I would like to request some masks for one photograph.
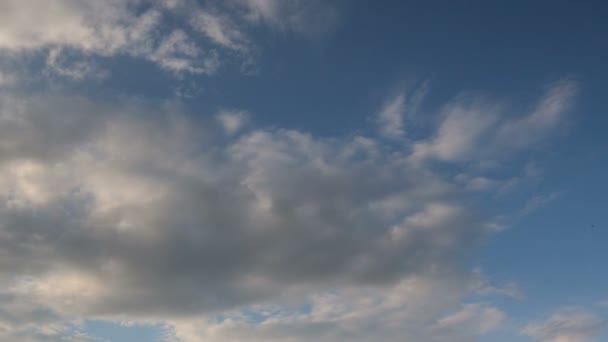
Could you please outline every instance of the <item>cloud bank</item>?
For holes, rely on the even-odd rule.
[[[25,95],[6,90],[0,96],[0,338],[4,340],[88,340],[76,327],[83,319],[102,319],[120,322],[164,324],[167,328],[167,340],[195,341],[352,340],[469,341],[501,326],[507,317],[499,309],[483,303],[462,303],[463,297],[479,289],[479,281],[467,264],[481,239],[494,230],[493,221],[478,210],[464,186],[435,162],[485,160],[491,147],[496,158],[528,148],[550,134],[562,118],[577,85],[567,80],[553,84],[539,101],[538,109],[509,121],[501,118],[496,111],[485,111],[459,98],[443,107],[436,133],[402,147],[380,138],[357,134],[346,137],[319,137],[297,130],[259,128],[241,111],[222,111],[215,116],[192,115],[169,103],[163,105],[127,100],[109,104],[86,98],[52,93]],[[481,138],[516,127],[535,131],[536,137],[508,148],[496,134],[488,145]]]

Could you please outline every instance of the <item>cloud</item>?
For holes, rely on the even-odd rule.
[[[126,55],[153,62],[172,72],[212,73],[217,67],[213,53],[203,49],[180,29],[165,29],[167,10],[161,6],[155,6],[141,0],[111,1],[104,2],[90,1],[55,0],[46,2],[9,0],[3,3],[0,18],[3,23],[3,29],[0,35],[0,49],[16,53],[37,52],[44,52],[49,49],[48,65],[63,74],[80,78],[84,68],[75,64],[76,69],[55,68],[56,62],[65,50],[85,55],[107,56]]]
[[[414,151],[412,158],[419,161],[428,160],[437,160],[447,162],[463,162],[491,157],[495,155],[533,147],[540,142],[556,129],[564,121],[564,116],[577,92],[577,83],[570,80],[561,80],[548,86],[546,92],[533,111],[522,116],[506,115],[504,105],[478,97],[462,96],[452,101],[442,108],[440,115],[441,119],[436,134],[431,138],[416,142],[413,147]]]
[[[434,137],[429,140],[417,142],[414,146],[413,159],[435,159],[443,161],[460,161],[472,158],[479,148],[483,146],[482,140],[486,138],[498,119],[498,109],[495,104],[484,103],[477,101],[456,100],[443,108],[441,115],[443,119],[439,126],[437,133]]]
[[[87,98],[51,93],[22,94],[6,91],[0,94],[0,308],[0,339],[36,339],[32,322],[45,331],[62,331],[54,341],[75,333],[72,325],[86,318],[170,325],[173,337],[189,342],[255,340],[366,340],[401,341],[404,336],[417,341],[469,341],[499,326],[505,317],[499,309],[481,303],[462,306],[462,298],[474,291],[477,276],[464,266],[488,231],[489,222],[469,200],[468,189],[440,168],[412,161],[412,152],[363,135],[321,138],[298,130],[256,128],[253,123],[244,127],[247,117],[240,111],[224,111],[211,118],[188,115],[173,105],[124,100],[106,104]]]
[[[411,91],[401,91],[387,101],[377,115],[377,122],[381,134],[385,137],[392,139],[397,139],[404,138],[406,133],[406,122],[408,118],[417,114],[429,88],[428,82],[424,82],[420,87]]]
[[[477,276],[476,280],[473,284],[473,293],[481,295],[490,296],[494,295],[510,297],[514,299],[523,300],[526,296],[521,290],[517,283],[511,282],[501,285],[492,284],[488,278],[479,270],[475,270],[476,276]]]
[[[532,112],[527,115],[517,119],[507,122],[500,126],[497,132],[497,139],[500,144],[514,148],[526,147],[538,141],[544,137],[546,133],[557,127],[563,120],[565,113],[571,105],[578,90],[577,83],[571,80],[561,80],[548,86],[546,92]]]
[[[404,125],[405,105],[405,94],[399,94],[389,101],[382,109],[378,115],[378,120],[381,133],[386,136],[392,138],[399,138],[405,135]]]
[[[191,22],[193,27],[205,35],[214,42],[229,49],[240,51],[247,51],[249,43],[242,33],[228,17],[207,13],[203,11],[199,11],[192,17]]]
[[[217,121],[218,121],[228,135],[232,135],[236,133],[244,127],[247,123],[249,119],[249,116],[247,112],[238,110],[221,110],[216,116]]]
[[[599,336],[608,326],[608,322],[590,312],[579,309],[568,309],[557,312],[545,321],[531,324],[525,327],[523,331],[524,334],[531,337],[540,342],[583,342],[590,341],[595,337]]]
[[[70,58],[58,48],[50,49],[46,61],[47,70],[52,74],[57,75],[78,81],[82,81],[86,78],[102,78],[105,76],[105,72],[96,68],[95,63],[82,58],[79,60],[74,60]]]
[[[380,340],[385,341],[398,341],[409,340],[438,342],[447,339],[457,342],[471,341],[479,335],[498,328],[502,323],[505,317],[503,313],[494,308],[481,305],[467,305],[460,307],[458,311],[448,316],[444,316],[446,307],[458,306],[459,291],[464,279],[452,278],[451,286],[446,282],[437,278],[417,277],[402,281],[395,285],[380,289],[345,289],[313,295],[305,307],[295,306],[268,305],[251,308],[251,312],[255,312],[257,316],[249,316],[240,312],[225,315],[220,322],[211,323],[204,320],[184,320],[172,323],[176,328],[172,335],[185,341],[241,341],[245,339],[253,341],[282,341],[286,340],[303,341],[341,341],[345,340],[360,341]],[[445,295],[437,297],[437,292]]]
[[[213,122],[202,123],[182,115],[142,108],[106,106],[83,98],[34,96],[27,98],[3,98],[0,141],[1,226],[2,280],[5,295],[31,303],[59,317],[120,317],[151,319],[216,313],[274,299],[284,294],[305,295],[338,287],[379,286],[411,280],[438,269],[458,269],[455,263],[482,233],[480,220],[446,195],[455,191],[432,171],[410,168],[400,154],[385,154],[375,141],[360,136],[345,140],[323,140],[301,132],[285,130],[254,130],[226,143],[214,134]],[[404,198],[400,213],[380,209],[389,198]]]
[[[547,205],[551,202],[559,198],[563,193],[563,191],[557,191],[546,194],[543,194],[534,196],[529,199],[525,204],[523,211],[524,214],[528,214],[533,212]]]
[[[100,72],[91,61],[116,56],[126,56],[151,62],[172,73],[211,74],[217,71],[223,63],[236,61],[247,66],[254,63],[257,49],[246,32],[254,26],[265,25],[273,29],[287,30],[300,34],[321,30],[327,20],[323,19],[332,7],[323,3],[256,1],[236,2],[239,6],[213,1],[204,6],[192,1],[113,0],[100,2],[92,0],[57,0],[41,2],[33,0],[7,0],[0,3],[0,20],[3,24],[0,34],[0,52],[5,52],[3,57],[19,61],[25,56],[46,55],[47,69],[59,76],[80,80]],[[65,63],[69,59],[73,63]]]
[[[468,189],[472,191],[486,191],[491,190],[497,187],[500,183],[499,181],[482,176],[474,176],[464,173],[456,175],[455,180],[460,183],[461,183]]]
[[[466,331],[469,336],[480,335],[494,330],[501,326],[506,319],[506,315],[501,311],[493,307],[485,307],[479,304],[465,304],[462,309],[448,316],[441,319],[437,322],[436,328],[439,330],[449,331],[451,340],[453,337],[453,329],[458,329]]]
[[[305,0],[291,0],[287,1],[275,0],[236,0],[235,2],[240,5],[245,9],[245,18],[252,22],[261,22],[266,24],[270,27],[285,31],[289,31],[302,34],[309,36],[315,36],[325,33],[334,29],[338,21],[339,17],[335,1]]]

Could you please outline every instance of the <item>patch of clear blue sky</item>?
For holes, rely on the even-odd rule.
[[[424,108],[433,108],[462,91],[477,91],[504,99],[520,101],[523,109],[537,98],[543,84],[565,77],[573,77],[580,82],[581,89],[572,113],[567,135],[561,137],[549,152],[536,153],[532,158],[544,167],[543,179],[527,190],[530,195],[562,191],[562,195],[535,212],[516,220],[511,228],[487,241],[477,262],[493,279],[518,282],[527,296],[525,303],[506,301],[502,306],[517,317],[537,317],[559,306],[582,305],[593,307],[597,301],[607,299],[608,275],[605,271],[605,262],[608,258],[608,219],[605,212],[608,201],[608,134],[608,107],[606,81],[608,77],[608,1],[405,1],[399,0],[365,1],[341,1],[342,18],[336,32],[314,41],[286,34],[255,32],[261,53],[258,59],[259,73],[245,76],[235,66],[222,68],[217,75],[175,78],[147,63],[134,61],[126,57],[102,61],[111,67],[112,73],[106,81],[84,87],[82,91],[104,94],[118,93],[163,99],[172,97],[176,87],[185,84],[196,89],[196,96],[185,101],[193,112],[205,115],[220,107],[245,109],[251,112],[257,125],[303,129],[319,135],[334,136],[358,131],[371,132],[369,119],[390,92],[407,80],[430,80],[432,89]],[[88,324],[89,330],[112,341],[157,341],[158,328],[123,328],[97,322]],[[510,209],[523,206],[523,197],[490,202]],[[515,341],[524,337],[504,334],[485,336],[487,341]]]

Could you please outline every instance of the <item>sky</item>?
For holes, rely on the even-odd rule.
[[[1,0],[0,5],[0,341],[153,342],[317,341],[500,342],[598,342],[608,340],[608,221],[604,212],[608,201],[608,122],[605,81],[608,77],[608,5],[601,1],[531,1],[197,0]]]

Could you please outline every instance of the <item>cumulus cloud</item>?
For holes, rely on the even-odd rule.
[[[455,268],[455,262],[480,234],[480,220],[446,196],[455,190],[430,171],[409,167],[404,156],[383,153],[377,142],[360,136],[347,140],[321,140],[302,132],[283,130],[254,130],[235,140],[222,143],[205,124],[183,116],[107,107],[84,99],[55,97],[23,99],[3,98],[0,173],[2,188],[2,279],[6,296],[27,301],[59,317],[116,317],[122,315],[144,319],[215,313],[273,299],[292,292],[295,297],[331,287],[385,285]],[[386,209],[386,202],[401,197],[400,212]]]
[[[558,312],[554,314],[545,321],[531,324],[526,327],[523,331],[524,334],[531,337],[540,342],[587,342],[600,335],[608,326],[608,322],[601,318],[590,312],[579,309],[566,309]]]
[[[247,118],[242,111],[224,111],[208,119],[183,113],[174,106],[131,102],[101,103],[90,99],[58,94],[21,94],[6,91],[0,95],[0,297],[0,339],[38,338],[31,325],[62,333],[50,339],[61,340],[66,334],[79,335],[72,325],[83,319],[162,323],[171,327],[168,337],[189,342],[255,340],[367,340],[400,341],[405,337],[418,341],[469,341],[500,326],[506,317],[499,309],[483,304],[461,305],[462,297],[473,292],[478,278],[464,266],[491,224],[468,200],[466,189],[449,174],[411,159],[416,149],[398,148],[364,135],[320,138],[303,131],[244,127]],[[480,116],[460,111],[457,117]]]

